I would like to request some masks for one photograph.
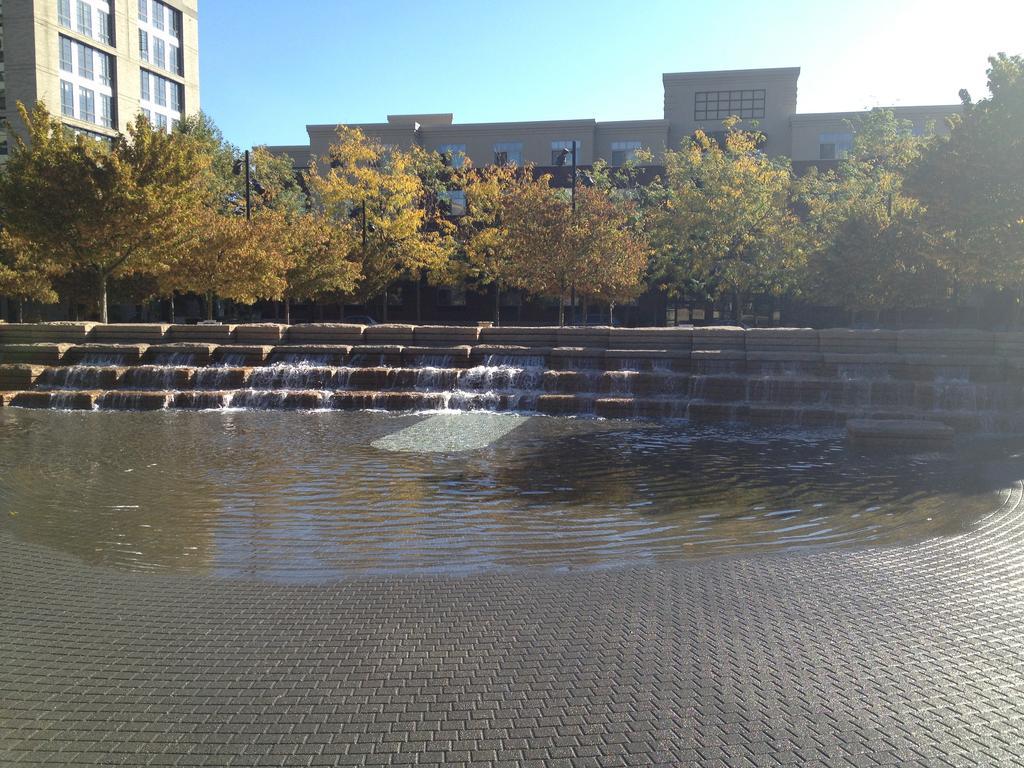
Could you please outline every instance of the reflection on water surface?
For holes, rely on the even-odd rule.
[[[324,579],[348,574],[428,572],[459,573],[529,565],[550,568],[605,567],[752,551],[902,544],[959,532],[998,505],[998,491],[1022,474],[1012,445],[971,443],[950,454],[864,455],[849,451],[840,433],[733,432],[667,424],[466,414],[432,425],[420,414],[251,412],[63,413],[10,410],[0,411],[0,524],[24,539],[53,546],[91,562],[138,570],[170,570],[291,580]],[[449,451],[460,428],[466,429],[468,450]]]

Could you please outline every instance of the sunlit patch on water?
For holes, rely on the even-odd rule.
[[[287,580],[317,580],[372,573],[469,573],[527,566],[558,569],[611,567],[741,553],[800,549],[903,545],[963,531],[998,505],[998,491],[1023,476],[1019,445],[975,442],[947,454],[862,454],[849,451],[841,433],[733,431],[669,424],[449,414],[434,416],[369,413],[180,412],[86,414],[0,410],[0,506],[0,525],[26,540],[53,546],[94,563],[141,571],[172,571]]]

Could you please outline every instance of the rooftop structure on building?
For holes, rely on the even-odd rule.
[[[456,123],[451,113],[388,115],[386,122],[351,125],[391,146],[406,147],[414,145],[470,159],[475,166],[496,163],[532,164],[540,167],[553,166],[557,155],[576,140],[579,165],[589,165],[599,158],[615,166],[630,160],[641,148],[652,152],[652,165],[661,164],[666,149],[680,146],[681,141],[699,129],[712,135],[723,130],[722,121],[732,116],[741,118],[740,128],[755,128],[765,135],[764,149],[768,154],[789,156],[797,169],[834,162],[850,149],[857,121],[865,112],[801,114],[797,111],[799,67],[675,73],[663,74],[664,104],[662,119],[615,121],[580,119],[521,122]],[[338,124],[307,125],[308,145],[270,147],[273,152],[290,155],[297,167],[308,167],[314,158],[325,158],[337,134]],[[892,107],[898,118],[911,122],[917,132],[946,130],[946,118],[960,111],[960,105]]]
[[[71,129],[100,138],[111,137],[125,130],[141,111],[155,126],[170,131],[181,118],[199,112],[198,25],[198,0],[2,0],[0,7],[0,48],[3,52],[3,77],[0,83],[0,117],[17,126],[17,102],[30,106],[41,101]],[[7,152],[6,136],[0,136],[0,155]]]

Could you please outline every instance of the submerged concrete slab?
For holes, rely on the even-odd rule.
[[[953,428],[939,421],[892,419],[855,419],[847,421],[847,431],[851,441],[858,444],[943,446],[952,442],[955,432]]]
[[[430,416],[411,426],[379,439],[372,443],[375,448],[391,451],[431,453],[460,453],[487,448],[506,435],[528,423],[531,417],[484,413],[462,413],[458,414],[439,414]]]

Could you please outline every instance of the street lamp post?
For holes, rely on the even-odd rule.
[[[576,215],[576,196],[577,174],[577,141],[572,139],[571,146],[571,151],[567,148],[563,148],[559,156],[556,161],[556,166],[564,166],[567,157],[571,155],[571,210],[574,220]],[[571,287],[570,303],[571,305],[571,324],[576,326],[576,299],[575,280]]]

